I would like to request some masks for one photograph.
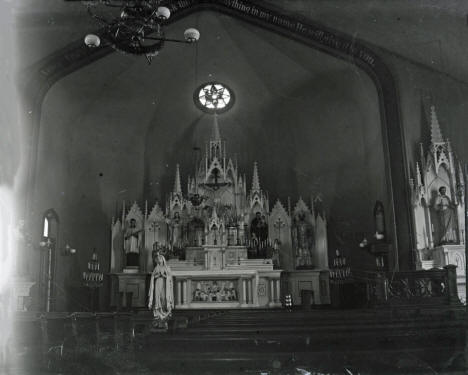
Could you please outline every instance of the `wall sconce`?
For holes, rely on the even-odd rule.
[[[53,248],[55,244],[55,242],[52,238],[48,237],[43,237],[41,241],[39,242],[39,246],[44,249],[46,249],[48,250]]]
[[[62,253],[62,255],[67,256],[74,255],[76,253],[76,249],[71,247],[71,246],[67,244],[64,249]]]
[[[43,237],[43,239],[39,242],[39,246],[43,249],[49,250],[55,247],[55,241],[53,238],[47,237]],[[76,254],[76,249],[71,247],[69,244],[66,244],[65,248],[62,250],[61,255],[66,256],[68,256]]]

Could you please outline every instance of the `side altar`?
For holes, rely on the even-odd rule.
[[[150,211],[146,202],[143,211],[135,201],[128,209],[123,202],[120,218],[112,221],[111,234],[111,258],[110,275],[112,280],[111,305],[146,307],[149,276],[154,267],[153,258],[156,252],[164,254],[172,271],[174,290],[175,308],[208,308],[281,307],[284,294],[293,294],[295,304],[301,304],[302,289],[314,295],[313,304],[329,304],[327,232],[327,224],[322,202],[320,196],[312,198],[309,205],[300,198],[292,209],[289,203],[287,211],[278,199],[271,210],[269,197],[261,187],[257,163],[254,162],[251,189],[247,190],[247,177],[241,174],[236,161],[227,157],[226,142],[221,138],[217,118],[214,114],[212,137],[206,144],[204,159],[196,164],[195,175],[187,177],[187,190],[183,193],[179,165],[176,166],[174,186],[165,203],[164,211],[157,202]]]
[[[415,173],[415,178],[410,180],[410,186],[412,193],[413,216],[416,245],[415,253],[417,269],[423,269],[442,268],[448,265],[456,266],[458,294],[462,301],[466,301],[465,262],[465,188],[462,168],[453,151],[449,140],[443,138],[434,106],[431,106],[431,143],[426,154],[421,144],[420,162],[416,164]]]

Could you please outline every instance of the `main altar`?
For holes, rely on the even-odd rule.
[[[282,299],[285,294],[291,295],[295,304],[300,304],[304,291],[313,296],[312,303],[317,304],[330,304],[328,277],[328,260],[326,218],[320,196],[311,198],[310,207],[301,197],[292,208],[288,200],[287,210],[279,200],[270,208],[269,197],[261,187],[257,162],[253,164],[251,186],[249,190],[246,175],[240,173],[236,160],[227,157],[226,141],[221,138],[217,115],[213,115],[212,137],[206,143],[205,154],[201,161],[196,162],[195,175],[187,177],[186,192],[183,192],[179,165],[176,166],[174,184],[163,209],[157,201],[150,210],[146,201],[143,211],[136,202],[127,208],[123,201],[121,215],[111,223],[111,306],[146,307],[149,276],[154,266],[153,260],[155,253],[164,254],[172,271],[175,309],[232,308],[274,308],[282,306]]]

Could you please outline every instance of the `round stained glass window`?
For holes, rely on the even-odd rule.
[[[198,108],[206,112],[211,113],[221,113],[226,111],[230,109],[234,103],[234,96],[233,92],[229,87],[224,84],[217,82],[210,82],[202,85],[195,90],[194,97],[194,101]]]

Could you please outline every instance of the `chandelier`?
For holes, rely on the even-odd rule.
[[[99,22],[102,29],[99,35],[93,34],[86,35],[84,42],[90,48],[96,48],[101,46],[101,39],[108,45],[122,53],[145,56],[149,64],[164,46],[165,42],[172,42],[193,44],[199,40],[200,34],[196,28],[190,28],[185,30],[183,39],[166,38],[164,30],[165,23],[169,18],[171,13],[168,7],[161,6],[161,0],[96,0],[86,2],[87,9],[90,16]]]

